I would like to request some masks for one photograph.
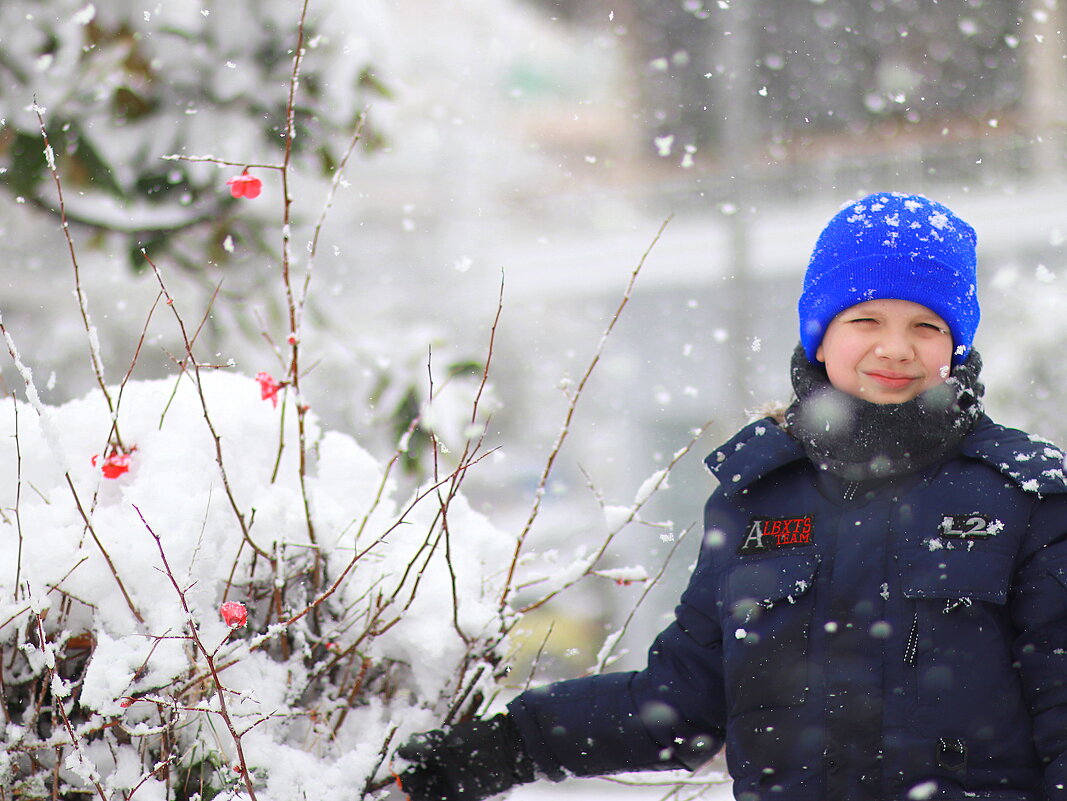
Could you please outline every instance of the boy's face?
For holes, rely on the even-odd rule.
[[[927,307],[910,301],[895,299],[877,299],[855,305],[838,314],[831,322],[816,353],[816,358],[825,365],[831,384],[839,390],[877,404],[904,403],[948,378],[953,350],[952,334],[943,319]]]

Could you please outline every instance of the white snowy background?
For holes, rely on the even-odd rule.
[[[994,418],[1067,442],[1060,406],[1066,230],[1064,10],[1051,0],[969,2],[966,15],[823,0],[793,4],[665,3],[651,16],[644,4],[515,0],[310,0],[288,187],[293,217],[285,228],[282,171],[253,166],[264,192],[254,200],[230,200],[224,183],[248,165],[279,165],[302,2],[294,0],[56,0],[0,4],[1,316],[7,334],[0,413],[0,638],[8,715],[0,743],[0,798],[51,797],[53,781],[110,798],[180,799],[176,777],[202,779],[223,798],[248,792],[192,627],[219,665],[257,799],[353,799],[388,772],[388,752],[410,733],[439,725],[450,713],[495,710],[528,682],[641,664],[646,644],[667,619],[696,552],[695,522],[711,485],[698,460],[763,401],[787,398],[796,297],[808,251],[824,221],[848,198],[880,188],[927,192],[978,229],[984,322],[977,338]],[[517,789],[515,799],[692,796],[693,785],[631,789],[603,779]],[[286,382],[291,328],[282,264],[308,299],[299,309],[300,386],[264,399],[257,373]],[[36,112],[46,124],[71,223],[64,231]],[[250,623],[231,633],[217,611],[223,600],[246,603]],[[450,474],[478,446],[456,494],[423,491]],[[720,760],[708,768],[706,799],[730,796]],[[99,467],[121,439],[129,470],[109,479]],[[199,376],[189,368],[179,320],[195,335]],[[609,338],[602,340],[638,264],[642,269]],[[517,542],[534,508],[539,512],[514,566]],[[48,700],[27,719],[28,687]],[[362,140],[339,169],[363,113]],[[597,367],[575,403],[577,385],[594,358]]]

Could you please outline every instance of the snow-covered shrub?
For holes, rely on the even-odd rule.
[[[422,500],[397,498],[385,466],[343,433],[322,431],[308,414],[306,480],[301,488],[294,399],[282,397],[276,407],[252,378],[207,371],[198,379],[190,372],[173,379],[127,383],[116,408],[128,461],[105,463],[112,417],[102,391],[55,408],[12,401],[0,407],[0,508],[0,648],[6,721],[0,745],[0,782],[18,798],[69,797],[97,788],[108,798],[206,798],[249,781],[259,799],[354,798],[389,771],[385,753],[398,739],[479,704],[491,681],[501,632],[504,571],[515,543],[468,507],[446,476],[439,493],[423,491]],[[223,602],[247,607],[247,624],[231,629],[219,612]]]

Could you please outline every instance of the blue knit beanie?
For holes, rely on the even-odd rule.
[[[799,303],[800,337],[809,361],[813,362],[827,326],[838,313],[856,304],[875,299],[904,299],[924,305],[938,314],[949,326],[954,342],[953,365],[962,363],[970,350],[980,316],[976,280],[976,235],[972,227],[944,206],[922,196],[897,193],[876,193],[850,203],[834,216],[820,234],[808,266]]]

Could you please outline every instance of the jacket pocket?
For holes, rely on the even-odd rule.
[[[966,598],[1005,605],[1012,575],[1013,559],[1010,555],[986,551],[978,551],[959,549],[946,549],[931,551],[920,551],[905,556],[902,571],[902,578],[905,594],[909,598]]]
[[[728,706],[732,715],[758,709],[796,705],[805,700],[809,685],[808,640],[813,608],[814,586],[820,560],[813,553],[756,559],[737,564],[723,574],[721,588],[724,667]]]
[[[1006,728],[1025,722],[1026,716],[1018,674],[1013,665],[1011,646],[1014,635],[1006,605],[1014,560],[1006,554],[958,549],[919,552],[905,557],[901,572],[903,594],[910,601],[911,621],[902,656],[910,689],[913,722],[918,727],[944,735],[989,740],[1006,737]]]

